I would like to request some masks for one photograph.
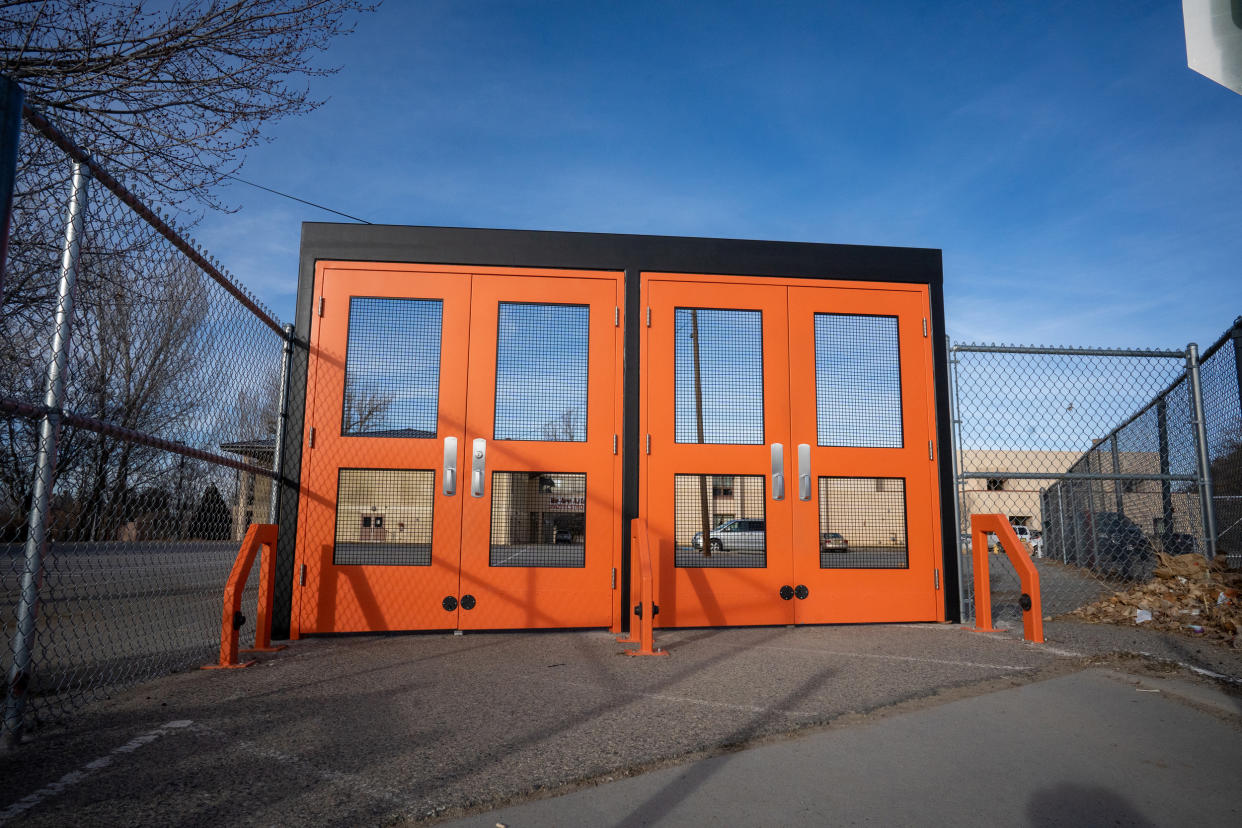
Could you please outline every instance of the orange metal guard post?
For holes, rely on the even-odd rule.
[[[971,516],[972,552],[974,575],[975,615],[976,630],[993,631],[992,622],[987,533],[996,535],[1019,576],[1022,592],[1020,604],[1023,614],[1024,639],[1037,643],[1044,643],[1039,574],[1006,517],[998,514],[976,514]]]
[[[654,599],[653,568],[646,524],[641,518],[631,520],[631,551],[636,552],[639,581],[639,602],[634,608],[634,612],[638,619],[637,643],[641,646],[636,650],[627,650],[624,654],[632,656],[668,656],[668,651],[654,648],[654,616],[659,611]],[[632,623],[629,639],[622,639],[622,643],[633,643],[635,635]]]
[[[242,595],[249,573],[261,545],[262,551],[254,647],[240,652],[273,652],[285,649],[284,645],[272,647],[270,643],[271,619],[274,584],[275,550],[277,539],[277,526],[268,524],[250,524],[225,586],[221,622],[221,642],[218,664],[205,665],[203,669],[224,669],[248,667],[255,661],[238,662],[240,629],[245,620],[240,611]]]

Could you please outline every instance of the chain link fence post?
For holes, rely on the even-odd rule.
[[[959,616],[964,624],[968,618],[973,619],[973,591],[968,598],[966,590],[967,580],[963,572],[965,560],[971,560],[969,556],[963,556],[961,538],[963,531],[961,504],[963,482],[960,476],[959,459],[960,443],[960,404],[958,398],[957,371],[958,360],[950,338],[946,335],[946,350],[949,355],[949,369],[951,390],[950,397],[951,438],[953,442],[950,453],[952,458],[954,518],[955,522],[954,539],[954,553],[957,557],[957,571],[959,606]]]
[[[293,324],[285,324],[284,329],[283,354],[279,390],[279,408],[274,447],[274,469],[275,478],[272,483],[269,511],[269,523],[277,525],[279,518],[280,499],[284,476],[284,438],[288,417],[289,378],[291,369],[294,328]]]
[[[47,544],[47,526],[57,458],[57,443],[65,394],[65,383],[68,363],[70,330],[73,313],[73,294],[78,272],[87,201],[87,190],[90,173],[85,163],[74,161],[71,188],[58,286],[54,334],[48,371],[44,406],[46,410],[40,421],[34,486],[28,520],[24,560],[13,645],[13,663],[10,673],[5,713],[5,744],[11,747],[20,743],[27,695],[33,667],[33,653],[43,559]]]
[[[1169,431],[1168,426],[1167,401],[1161,397],[1156,406],[1157,418],[1159,466],[1160,474],[1167,477],[1171,472]],[[1172,517],[1173,513],[1172,482],[1168,479],[1162,479],[1160,483],[1161,495],[1161,514],[1163,518],[1161,533],[1161,544],[1164,549],[1170,548],[1174,527]]]
[[[1189,390],[1194,430],[1200,500],[1205,537],[1206,554],[1209,560],[1214,560],[1216,552],[1216,532],[1209,451],[1208,447],[1202,389],[1201,385],[1199,353],[1197,344],[1192,342],[1187,346],[1186,359]]]

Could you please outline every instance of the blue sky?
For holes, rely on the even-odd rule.
[[[246,178],[381,223],[693,235],[943,248],[949,330],[954,339],[1054,344],[1172,346],[1213,341],[1242,309],[1242,98],[1187,69],[1180,2],[902,3],[389,2],[326,56],[343,71],[312,86],[330,102],[310,116],[278,124],[241,173]],[[209,217],[194,234],[285,319],[292,318],[300,222],[334,217],[239,184],[223,191],[241,212]]]

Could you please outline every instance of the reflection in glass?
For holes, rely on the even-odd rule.
[[[499,567],[585,567],[585,517],[586,475],[581,473],[519,472],[496,471],[492,475],[491,543],[489,565]]]
[[[692,568],[764,568],[766,564],[765,476],[759,475],[713,475],[677,474],[674,481],[675,539],[675,566]],[[708,528],[709,543],[705,550],[703,541],[705,523]],[[719,485],[728,480],[728,486]]]
[[[342,425],[342,436],[435,438],[437,429],[442,307],[442,300],[391,298],[351,297],[350,304]]]
[[[494,438],[500,440],[584,442],[586,438],[588,379],[589,306],[522,303],[500,303],[498,311],[497,363]]]
[[[905,480],[901,478],[869,478],[819,477],[820,567],[828,569],[895,569],[908,567],[908,549],[905,494]]]
[[[818,444],[822,446],[896,448],[903,447],[902,408],[897,317],[830,314],[817,313],[814,320]]]
[[[386,565],[429,566],[431,561],[434,495],[434,472],[429,470],[354,469],[341,468],[339,472],[333,561],[334,565]]]
[[[762,312],[755,310],[675,308],[675,440],[679,443],[734,444],[764,444],[762,330]]]

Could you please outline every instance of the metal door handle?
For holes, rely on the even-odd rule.
[[[484,438],[476,438],[473,442],[472,457],[471,496],[479,498],[484,497],[485,475],[485,466],[486,442]]]
[[[784,464],[783,443],[772,443],[771,448],[772,499],[777,501],[784,500]]]
[[[452,496],[456,491],[457,467],[457,437],[445,437],[444,446],[444,464],[443,495]]]
[[[812,494],[810,459],[810,445],[805,443],[798,445],[799,500],[810,501]]]

